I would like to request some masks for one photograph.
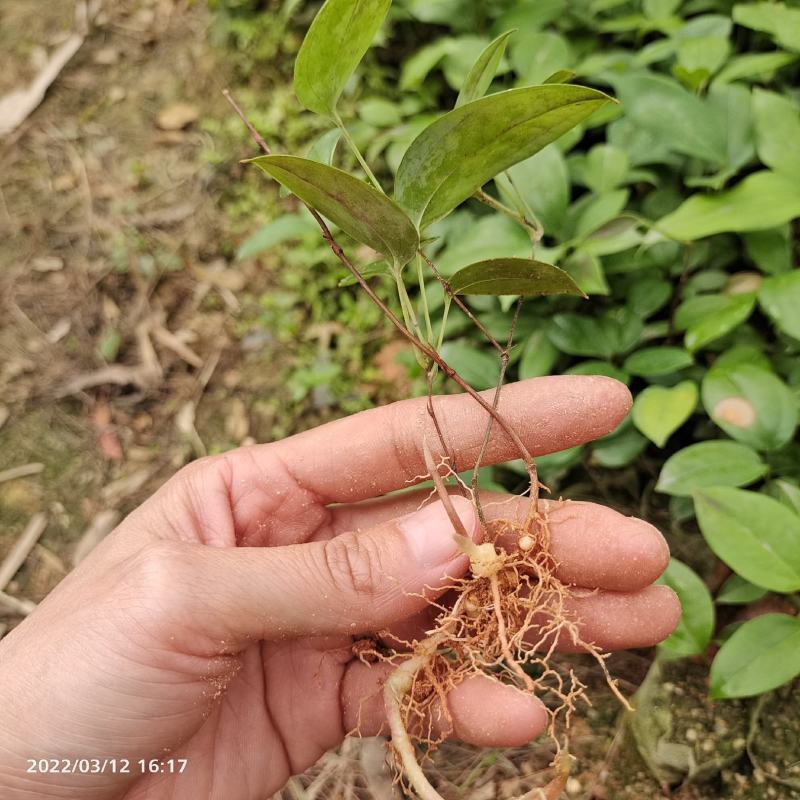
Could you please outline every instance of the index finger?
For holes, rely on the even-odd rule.
[[[356,414],[277,442],[248,449],[266,475],[277,460],[298,486],[311,492],[322,503],[351,502],[370,498],[423,481],[427,474],[422,451],[422,439],[426,437],[436,460],[441,454],[441,444],[427,409],[428,399],[423,397],[402,401]],[[502,388],[498,411],[534,456],[566,449],[598,438],[614,430],[631,407],[631,394],[622,383],[604,376],[556,376],[528,379]],[[433,404],[440,429],[459,470],[472,469],[482,444],[490,414],[467,394],[433,397]],[[487,464],[503,462],[522,455],[508,436],[495,422],[482,463]],[[491,403],[494,389],[480,394]]]

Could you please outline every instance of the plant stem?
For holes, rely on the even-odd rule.
[[[541,238],[543,232],[539,224],[530,220],[524,215],[507,206],[484,191],[480,189],[472,195],[481,202],[514,220],[530,231],[531,237],[537,241]]]
[[[452,290],[448,281],[440,273],[433,262],[421,249],[419,253],[433,272],[435,276],[442,286],[446,296],[446,298],[450,298],[462,311],[468,318],[483,334],[494,348],[501,354],[503,349],[482,323],[477,318],[468,307]]]
[[[378,180],[367,163],[345,125],[337,113],[333,119],[341,131],[344,138],[350,148],[367,176],[371,182],[381,193],[385,193]]]
[[[413,332],[416,337],[421,340],[422,336],[414,309],[407,292],[400,269],[393,269],[392,271],[395,279],[397,291],[406,328]],[[417,362],[423,369],[428,370],[429,364],[419,350],[415,348],[414,353]]]
[[[443,311],[437,344],[436,349],[440,350],[442,346],[447,322],[451,303],[451,296],[445,292]]]
[[[501,362],[498,380],[492,404],[493,408],[497,409],[499,403],[500,395],[509,361],[509,356],[523,300],[520,296],[517,302],[506,346],[501,353]],[[483,441],[473,469],[471,487],[480,521],[485,526],[484,514],[478,490],[479,473],[488,443],[493,425],[493,418],[490,417],[485,430]],[[538,488],[538,473],[534,463],[528,472],[531,480],[531,490],[534,494],[534,485]]]
[[[432,636],[423,642],[422,652],[408,659],[396,668],[384,685],[384,700],[391,736],[392,745],[402,765],[404,774],[421,800],[442,800],[441,796],[426,778],[417,760],[415,750],[402,719],[402,702],[412,688],[416,674],[429,663],[439,645],[444,641],[444,632],[440,632],[437,636]]]
[[[429,308],[420,254],[418,252],[416,256],[417,278],[421,297],[422,305],[426,326],[427,338],[430,343],[433,343],[433,333]]]
[[[525,217],[533,223],[534,229],[531,233],[531,256],[534,257],[536,246],[544,234],[544,228],[514,180],[509,170],[505,174],[523,210]]]

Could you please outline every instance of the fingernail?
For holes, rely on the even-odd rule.
[[[401,519],[399,525],[405,536],[412,554],[419,564],[427,568],[447,564],[461,553],[453,537],[454,528],[446,509],[441,501],[437,501]],[[471,537],[475,528],[475,513],[469,501],[462,497],[455,496],[450,498],[453,507],[458,515],[465,530]]]

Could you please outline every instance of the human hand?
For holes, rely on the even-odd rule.
[[[419,632],[429,608],[422,594],[433,597],[469,566],[452,538],[452,527],[440,501],[416,510],[426,495],[415,492],[374,499],[419,480],[425,471],[420,442],[430,423],[423,399],[405,401],[343,419],[276,443],[244,448],[189,464],[127,518],[0,645],[0,787],[3,798],[264,798],[309,766],[356,727],[364,736],[379,733],[384,722],[379,688],[390,667],[365,664],[352,656],[353,637],[390,628]],[[673,631],[681,609],[669,588],[651,585],[668,563],[667,545],[654,527],[593,503],[549,503],[553,553],[563,581],[598,591],[578,593],[571,602],[583,639],[607,650],[653,645]],[[607,378],[570,376],[535,379],[504,387],[500,410],[535,456],[563,449],[600,437],[614,429],[631,405],[626,387]],[[518,746],[539,735],[547,719],[541,702],[510,687],[477,677],[458,686],[448,697],[450,728],[443,732],[482,746]],[[475,461],[488,417],[470,397],[460,395],[435,398],[437,416],[462,468]],[[99,774],[27,774],[29,759],[99,759]],[[517,457],[513,445],[495,426],[485,464]],[[524,514],[524,501],[496,495],[486,504],[487,515]],[[477,537],[478,525],[469,502],[452,498],[467,530]],[[151,758],[164,762],[165,774],[147,774]],[[116,759],[114,772],[103,759]]]

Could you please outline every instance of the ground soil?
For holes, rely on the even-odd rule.
[[[232,252],[249,229],[220,206],[242,173],[237,162],[248,150],[214,140],[229,112],[219,93],[231,76],[224,52],[210,43],[211,18],[205,3],[176,0],[127,0],[102,6],[82,47],[55,82],[42,105],[0,147],[0,470],[39,464],[25,477],[0,482],[0,562],[35,513],[46,513],[47,529],[5,592],[37,603],[70,570],[76,547],[102,513],[125,514],[189,459],[255,439],[266,442],[325,416],[287,421],[282,368],[292,352],[267,327],[247,327],[260,296],[275,284],[276,263],[233,264]],[[630,800],[670,796],[683,800],[796,797],[800,768],[797,682],[757,703],[712,704],[707,699],[707,665],[688,663],[664,665],[652,691],[635,702],[640,714],[653,720],[656,737],[639,735],[588,661],[574,664],[593,689],[594,706],[579,712],[569,744],[576,759],[567,797]],[[514,751],[478,751],[448,743],[432,756],[428,768],[446,798],[511,798],[545,781],[551,746],[545,741]],[[0,96],[29,82],[74,25],[70,4],[4,0],[0,8]],[[382,747],[351,742],[286,788],[285,797],[396,797]],[[609,663],[631,696],[649,673],[653,652],[619,654]],[[573,497],[612,494],[627,513],[647,512],[636,486],[627,500],[601,480],[572,490]],[[0,611],[0,635],[20,618]]]

